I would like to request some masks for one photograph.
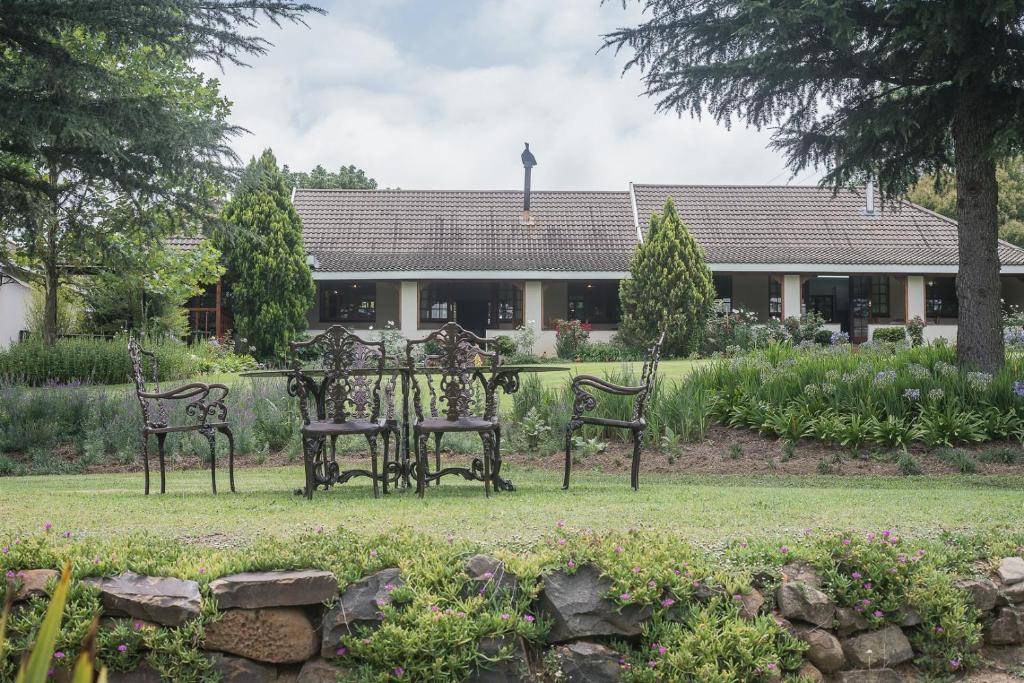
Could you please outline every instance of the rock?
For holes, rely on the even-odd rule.
[[[843,642],[843,649],[850,666],[867,669],[880,668],[885,668],[903,663],[913,658],[913,650],[903,631],[898,626],[889,626],[880,630],[870,632],[850,638]]]
[[[995,617],[985,628],[985,641],[992,645],[1012,645],[1024,642],[1024,614],[1016,608],[1006,607],[999,609]]]
[[[512,635],[500,637],[488,637],[478,640],[478,651],[491,661],[486,668],[477,669],[470,674],[465,683],[519,683],[531,680],[528,658],[521,640]]]
[[[869,623],[863,613],[857,611],[852,608],[844,607],[838,607],[835,613],[836,633],[841,638],[845,638],[857,632],[869,629]]]
[[[564,674],[565,680],[571,683],[613,683],[621,680],[620,654],[603,645],[585,641],[579,641],[557,648],[557,654],[560,671]]]
[[[275,607],[313,605],[335,598],[338,592],[337,580],[331,572],[316,570],[249,572],[223,577],[212,582],[208,585],[212,595],[216,600],[219,609]]]
[[[965,591],[970,595],[976,609],[983,611],[989,611],[995,608],[998,595],[998,591],[994,583],[987,579],[968,579],[957,581],[956,586]]]
[[[308,661],[303,664],[296,679],[296,683],[336,683],[343,676],[347,676],[351,673],[347,668],[325,660],[320,658],[316,658]]]
[[[809,662],[804,662],[798,670],[797,675],[803,679],[811,681],[814,683],[824,683],[824,676],[819,669]]]
[[[467,595],[474,595],[489,587],[494,595],[514,595],[518,590],[518,582],[516,577],[505,569],[504,563],[496,558],[487,555],[479,554],[468,559],[464,566],[464,570],[469,578],[469,583],[466,590]]]
[[[543,588],[539,598],[539,609],[552,619],[552,627],[548,637],[549,642],[556,643],[595,636],[616,636],[631,637],[641,634],[641,625],[652,613],[650,606],[628,605],[622,607],[604,597],[611,588],[611,581],[601,575],[598,569],[590,565],[583,565],[572,575],[559,571],[543,576]]]
[[[46,584],[51,579],[59,579],[60,572],[48,569],[19,570],[14,578],[7,578],[8,585],[17,585],[17,589],[14,593],[13,602],[27,601],[30,597],[46,595]]]
[[[200,615],[200,594],[197,582],[168,577],[146,577],[128,571],[117,576],[99,579],[85,579],[84,583],[95,585],[100,589],[102,603],[106,614],[113,616],[128,616],[153,622],[166,626],[179,626]]]
[[[336,657],[336,650],[342,636],[349,634],[356,625],[377,626],[383,621],[382,607],[392,604],[391,593],[393,589],[404,585],[398,568],[388,568],[348,585],[335,607],[324,616],[321,655],[326,658]]]
[[[1005,604],[1014,605],[1024,602],[1024,582],[1020,583],[1014,584],[1003,589],[1000,594]]]
[[[1024,581],[1024,558],[1018,557],[1009,557],[1002,559],[997,570],[1000,578],[1005,585],[1009,586]]]
[[[840,641],[828,631],[822,629],[803,627],[797,627],[797,638],[808,644],[809,648],[805,655],[817,668],[826,673],[831,673],[842,669],[847,661]]]
[[[206,626],[204,648],[236,655],[257,661],[277,664],[302,662],[312,657],[316,652],[315,630],[303,610],[293,607],[280,608],[233,609],[222,612],[221,619]]]
[[[898,616],[900,619],[899,625],[904,628],[907,628],[919,625],[923,622],[920,613],[912,607],[907,607],[899,611]]]
[[[161,677],[159,673],[153,669],[143,660],[135,670],[125,672],[113,671],[108,671],[108,683],[161,683]]]
[[[715,598],[726,594],[725,589],[721,586],[699,582],[694,582],[694,598],[700,602],[706,604]]]
[[[820,589],[822,585],[822,580],[819,573],[810,563],[802,561],[797,561],[784,565],[781,569],[782,579],[783,583],[793,582],[797,582],[805,584],[817,589]]]
[[[837,683],[904,683],[903,679],[895,670],[884,668],[882,669],[846,671],[838,674]]]
[[[835,604],[827,595],[809,584],[797,581],[782,583],[776,591],[776,603],[781,614],[788,619],[794,619],[810,623],[825,628],[831,628],[835,614]]]
[[[747,594],[737,594],[734,598],[739,606],[739,617],[746,619],[751,620],[757,617],[765,601],[761,593],[757,590],[753,590]]]
[[[244,658],[218,653],[211,655],[215,670],[219,675],[221,683],[277,683],[277,672],[275,667],[262,664]]]

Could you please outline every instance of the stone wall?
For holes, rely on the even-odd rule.
[[[377,627],[405,580],[398,568],[387,568],[339,588],[335,575],[321,570],[247,572],[223,577],[209,583],[208,599],[215,601],[220,617],[205,627],[203,647],[225,683],[298,681],[304,683],[335,681],[348,672],[340,639],[356,626]],[[653,607],[633,604],[622,606],[609,599],[612,582],[592,565],[582,565],[573,572],[557,571],[543,575],[534,613],[549,617],[552,627],[542,648],[508,637],[482,639],[477,647],[497,661],[492,668],[472,673],[467,680],[480,683],[538,680],[535,676],[542,665],[561,671],[560,681],[620,681],[626,664],[610,643],[637,638]],[[863,607],[839,607],[823,590],[822,576],[807,563],[793,562],[781,568],[781,575],[754,582],[757,587],[774,589],[764,594],[757,590],[734,596],[742,619],[771,615],[781,627],[809,645],[800,673],[808,680],[849,682],[898,683],[916,654],[908,636],[922,621],[909,607],[898,624],[870,631]],[[152,577],[126,572],[116,576],[85,580],[99,589],[104,615],[100,625],[107,629],[127,620],[137,630],[180,626],[201,617],[204,601],[197,582],[167,577]],[[1024,644],[1024,558],[1003,558],[991,577],[962,580],[957,585],[969,595],[981,616],[986,644],[997,647]],[[518,579],[506,570],[501,560],[478,554],[465,562],[466,591],[517,592]],[[7,576],[14,585],[14,604],[45,593],[47,582],[56,578],[56,571],[39,568]],[[148,683],[160,679],[143,661],[137,671],[113,673],[111,683]],[[702,586],[695,598],[704,602],[725,593],[722,587]]]

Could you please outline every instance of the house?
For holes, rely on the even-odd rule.
[[[28,325],[27,319],[32,291],[25,273],[16,266],[0,264],[0,350],[20,340],[27,331]]]
[[[592,339],[610,340],[619,322],[618,284],[627,274],[635,247],[644,237],[651,214],[660,212],[669,196],[704,252],[713,272],[720,310],[745,309],[766,321],[818,311],[832,329],[848,332],[853,342],[867,341],[877,327],[900,325],[917,315],[927,320],[926,338],[955,340],[958,309],[955,287],[958,245],[956,223],[910,202],[883,206],[870,187],[838,193],[816,187],[780,186],[715,186],[631,184],[627,191],[531,191],[527,174],[524,191],[296,190],[292,199],[303,221],[305,243],[317,288],[316,301],[308,316],[311,331],[337,323],[361,330],[393,325],[412,338],[451,320],[485,336],[508,334],[523,324],[536,329],[536,352],[554,352],[556,319],[579,319],[592,324]],[[1024,305],[1024,249],[1000,242],[1004,300]]]

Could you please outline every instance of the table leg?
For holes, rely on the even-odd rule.
[[[399,449],[401,454],[401,474],[404,486],[407,490],[410,486],[409,449],[410,431],[409,398],[409,371],[401,370],[402,404],[402,435],[401,444]]]

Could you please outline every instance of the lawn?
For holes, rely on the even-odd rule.
[[[292,493],[303,478],[299,467],[241,469],[237,477],[239,493],[210,496],[207,471],[170,471],[168,495],[142,496],[142,474],[6,477],[0,486],[0,517],[5,531],[36,530],[45,522],[81,533],[109,535],[141,531],[218,543],[231,543],[264,534],[288,534],[322,525],[371,532],[403,525],[444,537],[453,536],[481,542],[517,545],[536,539],[561,519],[569,528],[598,530],[638,528],[660,531],[710,545],[735,537],[799,535],[805,530],[876,530],[889,527],[909,536],[933,535],[942,530],[980,531],[1019,524],[1024,477],[977,476],[907,477],[675,475],[647,475],[637,493],[630,491],[627,475],[578,472],[570,492],[561,492],[559,472],[517,466],[507,471],[519,490],[485,499],[481,485],[448,479],[438,488],[431,488],[424,501],[404,491],[375,501],[365,478],[316,495],[312,503]],[[220,484],[226,490],[226,472],[222,472]]]

